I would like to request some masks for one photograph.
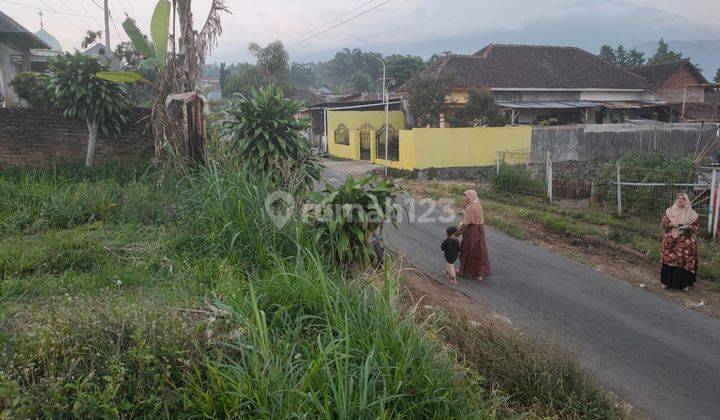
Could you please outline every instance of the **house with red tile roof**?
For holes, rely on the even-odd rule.
[[[471,55],[447,54],[425,72],[438,78],[449,77],[452,81],[452,93],[448,99],[453,105],[462,106],[467,100],[468,92],[473,89],[490,89],[497,102],[510,116],[514,124],[537,124],[546,121],[556,121],[561,124],[568,123],[600,123],[619,122],[626,118],[662,117],[664,102],[657,98],[651,81],[628,69],[605,61],[593,54],[576,47],[556,46],[491,44]]]

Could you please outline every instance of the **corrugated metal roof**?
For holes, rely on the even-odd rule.
[[[497,101],[496,104],[504,108],[517,109],[577,109],[599,107],[603,107],[613,109],[629,109],[655,107],[665,105],[665,103],[660,101],[604,101],[600,102],[594,101]]]
[[[497,101],[496,104],[502,107],[516,109],[567,109],[588,108],[600,106],[603,104],[602,103],[589,101]]]

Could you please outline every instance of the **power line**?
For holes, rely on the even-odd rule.
[[[129,8],[132,16],[135,18],[135,14],[133,6],[132,8],[131,0],[125,0],[125,1]]]
[[[41,3],[45,6],[50,9],[51,12],[56,13],[60,13],[48,4],[44,0],[40,0]],[[75,12],[71,10],[73,17],[78,20],[78,22],[82,25],[84,25],[80,19]],[[75,26],[69,19],[69,18],[64,15],[61,17],[69,24],[73,26]]]
[[[292,46],[300,44],[330,31],[331,30],[360,17],[392,1],[393,0],[387,0],[373,7],[344,20],[333,26],[315,34],[306,38],[291,44],[288,46]]]
[[[0,0],[2,2],[39,11],[40,11],[58,14],[59,15],[63,15],[80,17],[84,17],[96,19],[100,19],[103,17],[101,16],[82,15],[71,13],[67,13],[44,8],[40,7],[31,6],[12,1],[8,0]]]
[[[122,0],[118,0],[119,6],[122,12],[125,16],[129,16],[129,14],[125,8],[123,4]],[[110,3],[111,7],[115,8],[111,1]]]
[[[91,0],[92,3],[96,6],[102,11],[104,12],[104,6],[98,3],[97,0]]]
[[[317,27],[313,28],[294,38],[289,40],[288,43],[292,43],[294,41],[304,37],[314,32],[319,29],[323,28],[328,25],[354,12],[371,3],[373,3],[377,0],[370,0],[351,10],[342,14],[327,22]]]
[[[124,0],[124,4],[128,7],[123,6],[123,0],[118,0],[126,15],[127,16],[131,16],[135,19],[135,14],[130,3],[130,0]],[[128,13],[128,9],[129,11],[131,13]]]
[[[82,17],[78,17],[78,21],[83,25],[88,26],[88,28],[92,28],[92,22],[88,21],[87,18]],[[74,8],[72,7],[67,3],[63,4],[68,10],[74,14],[78,14]],[[43,4],[47,4],[43,0]],[[84,11],[87,13],[87,10]],[[75,0],[76,2],[79,0]]]

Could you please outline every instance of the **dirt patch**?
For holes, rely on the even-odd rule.
[[[540,391],[535,395],[523,395],[518,384],[519,376],[533,383],[530,388],[542,388],[541,384],[550,377],[552,384],[565,381],[584,388],[582,395],[594,394],[587,403],[599,403],[611,405],[612,418],[649,418],[604,389],[577,367],[575,356],[557,345],[540,342],[526,336],[507,319],[446,284],[414,268],[407,261],[399,260],[404,268],[396,269],[396,275],[401,279],[399,303],[406,310],[411,311],[417,323],[423,327],[440,312],[450,318],[443,318],[442,327],[435,337],[442,344],[458,353],[460,362],[465,366],[476,369],[485,377],[492,392],[508,393],[508,400],[499,409],[502,417],[522,416],[529,411],[533,413],[530,418],[566,418],[581,417],[575,408],[569,409],[564,401],[555,407]],[[489,362],[497,358],[500,362]],[[547,366],[554,366],[551,372]]]

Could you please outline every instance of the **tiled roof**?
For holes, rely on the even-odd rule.
[[[622,89],[643,90],[648,88],[648,82],[641,77],[619,66],[609,63],[590,53],[574,47],[490,44],[473,55],[447,55],[427,71],[439,76],[453,75],[455,79],[454,85],[467,87],[514,88],[521,89]]]
[[[660,87],[685,66],[695,75],[698,80],[698,83],[708,83],[704,77],[688,59],[659,64],[642,66],[631,69],[632,72],[648,80],[654,89]]]
[[[0,10],[0,39],[4,38],[20,44],[29,49],[33,48],[38,49],[49,49],[52,47],[46,43]]]

